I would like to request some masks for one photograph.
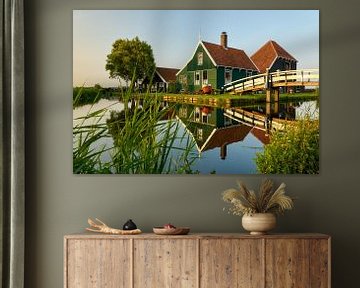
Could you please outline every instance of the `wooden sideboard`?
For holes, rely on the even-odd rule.
[[[245,234],[207,234],[203,233],[180,236],[161,236],[153,234],[144,234],[133,236],[121,236],[90,234],[67,235],[64,239],[64,288],[71,288],[171,288],[175,287],[188,288],[234,288],[239,287],[252,288],[327,288],[331,287],[330,262],[330,237],[322,234],[274,234],[259,236],[252,236]]]

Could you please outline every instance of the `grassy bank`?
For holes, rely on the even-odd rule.
[[[163,100],[171,102],[184,103],[189,103],[201,105],[206,105],[225,108],[233,106],[238,106],[247,105],[266,102],[266,97],[265,93],[259,94],[234,95],[230,94],[210,95],[184,94],[178,94],[162,93],[157,96],[161,96]],[[308,92],[304,93],[286,93],[280,94],[280,101],[297,101],[317,99],[319,96],[319,92]],[[153,93],[148,96],[153,96]]]
[[[84,105],[89,104],[93,104],[97,102],[101,99],[107,99],[118,98],[120,93],[117,91],[111,88],[103,88],[100,86],[95,86],[93,87],[73,87],[73,108]]]
[[[210,98],[219,99],[224,99],[249,100],[254,100],[265,101],[266,99],[266,93],[248,94],[239,95],[229,94],[220,94],[212,95],[190,94],[181,94],[165,93],[161,93],[157,95],[166,96],[171,96],[187,98],[192,98],[194,97],[200,99],[206,99]],[[315,98],[319,97],[319,93],[317,92],[305,92],[301,93],[281,93],[280,96],[280,100],[285,99],[304,99]]]
[[[239,95],[227,94],[208,95],[194,94],[159,93],[137,93],[133,92],[131,98],[140,98],[144,99],[149,98],[156,98],[171,102],[184,103],[189,103],[221,107],[228,107],[232,105],[246,105],[264,102],[266,101],[266,97],[265,93]],[[128,91],[124,90],[109,88],[103,88],[99,85],[95,85],[94,87],[73,87],[73,107],[76,107],[88,104],[93,104],[97,102],[101,99],[124,99],[128,93]],[[318,91],[313,92],[295,93],[280,93],[280,101],[296,101],[316,99],[320,96]]]

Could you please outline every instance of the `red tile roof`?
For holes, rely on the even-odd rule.
[[[206,48],[213,59],[217,65],[222,66],[237,67],[250,70],[259,71],[254,64],[244,51],[239,49],[231,48],[232,47],[225,48],[220,45],[202,41],[203,44]]]
[[[259,69],[261,73],[265,73],[266,72],[266,68],[270,68],[271,64],[272,65],[276,58],[281,57],[286,59],[289,60],[297,61],[296,59],[277,43],[275,41],[271,40],[266,43],[250,57]]]
[[[269,144],[270,142],[270,138],[269,134],[265,131],[257,128],[255,126],[251,131],[251,132],[261,143],[265,144]]]
[[[179,69],[174,68],[156,67],[156,70],[159,75],[167,82],[171,81],[175,81],[176,79],[176,74],[179,70]]]
[[[236,142],[242,141],[250,131],[252,127],[245,125],[236,125],[238,126],[234,126],[222,128],[218,128],[211,136],[211,137],[205,145],[205,146],[201,147],[201,151],[204,151],[212,149],[218,147],[220,147],[225,144],[230,144]]]

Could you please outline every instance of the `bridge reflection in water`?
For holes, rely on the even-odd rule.
[[[297,116],[296,109],[301,106],[302,102],[278,103],[266,103],[248,107],[220,108],[205,106],[199,106],[188,104],[178,104],[175,106],[176,116],[182,123],[187,131],[189,132],[196,143],[197,150],[200,154],[210,150],[219,149],[218,157],[224,160],[228,157],[227,147],[231,144],[241,142],[247,137],[251,135],[257,139],[258,143],[257,148],[260,148],[270,142],[270,130],[274,130],[281,129],[285,122],[295,120]],[[265,115],[272,115],[271,119]]]
[[[315,114],[314,118],[318,116],[318,101],[291,101],[293,102],[267,103],[263,103],[250,106],[232,107],[237,105],[226,106],[226,108],[212,107],[208,105],[197,105],[185,103],[162,102],[163,107],[171,107],[174,111],[176,116],[170,111],[163,120],[174,120],[175,117],[182,124],[178,132],[178,139],[175,140],[175,147],[183,147],[185,141],[181,141],[185,129],[188,133],[188,136],[193,139],[196,144],[193,151],[198,157],[191,166],[192,171],[204,174],[214,173],[219,174],[254,174],[258,173],[255,159],[257,153],[263,151],[264,146],[270,142],[269,132],[260,121],[258,124],[254,115],[262,116],[271,113],[273,123],[275,118],[281,121],[297,120],[305,113]],[[97,111],[105,107],[110,107],[115,110],[113,116],[120,117],[123,112],[124,104],[120,103],[116,100],[101,100],[93,106],[81,107],[74,109],[74,119],[87,115],[90,110]],[[100,138],[96,144],[100,147],[111,147],[115,144],[116,136]],[[249,115],[249,121],[244,121],[230,117],[233,112]],[[105,153],[102,157],[102,162],[111,161],[111,157],[110,153]],[[107,113],[103,120],[111,119],[111,113]],[[172,154],[180,153],[178,149],[173,149]]]

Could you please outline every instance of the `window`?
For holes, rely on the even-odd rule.
[[[199,128],[197,130],[197,139],[201,141],[203,140],[203,129]]]
[[[195,74],[195,85],[200,85],[200,71],[196,71]]]
[[[197,59],[198,65],[203,65],[203,52],[198,52]]]
[[[201,108],[197,107],[195,109],[194,115],[194,119],[196,122],[200,122],[200,109]]]
[[[203,70],[202,73],[202,83],[203,85],[207,85],[208,83],[208,72],[207,70]]]
[[[186,107],[181,107],[179,110],[179,117],[182,118],[187,118],[187,116],[188,112]]]
[[[246,70],[246,77],[248,77],[252,76],[252,71],[250,70]]]
[[[165,83],[163,82],[158,82],[158,92],[164,91],[165,87]]]
[[[231,70],[232,69],[226,68],[225,71],[225,84],[230,83],[232,81]]]
[[[290,62],[289,61],[285,61],[285,70],[290,70]]]
[[[226,127],[232,125],[232,121],[231,118],[224,116],[224,126]]]
[[[202,114],[202,121],[200,122],[204,123],[208,123],[208,118],[209,118],[207,114]]]

